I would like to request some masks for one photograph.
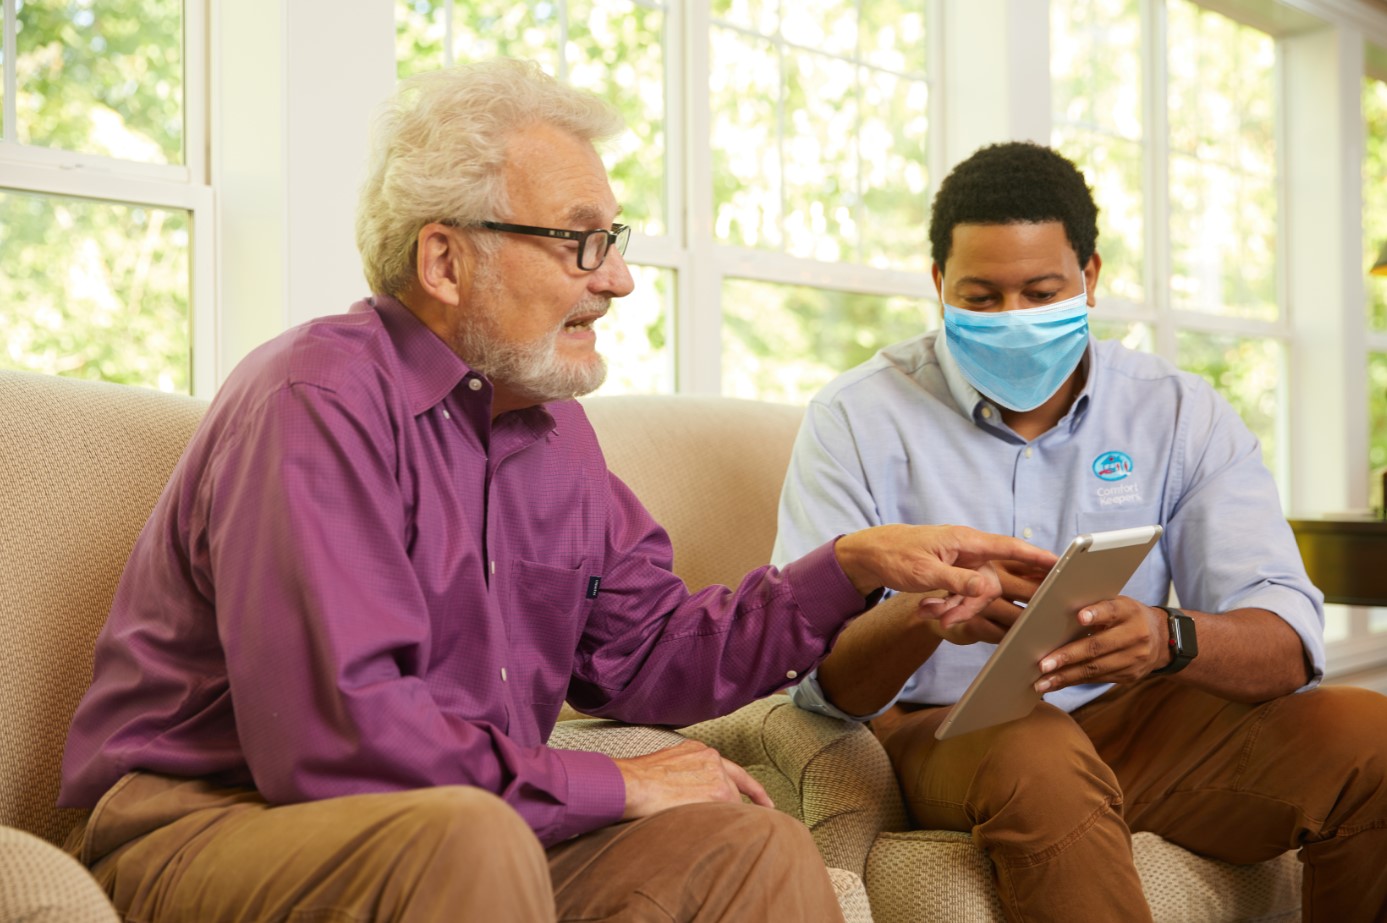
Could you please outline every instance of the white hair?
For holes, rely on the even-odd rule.
[[[544,73],[535,62],[502,58],[423,73],[402,82],[375,122],[371,162],[358,204],[355,235],[371,292],[397,295],[415,280],[416,238],[421,227],[442,220],[464,228],[505,214],[507,200],[501,173],[507,141],[515,131],[537,124],[548,124],[594,144],[615,136],[625,125],[615,109],[595,95],[566,85]],[[487,239],[479,240],[484,250],[496,246]]]

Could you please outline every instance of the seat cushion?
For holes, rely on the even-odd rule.
[[[1262,921],[1266,923],[1289,923],[1300,918],[1301,868],[1293,851],[1258,865],[1239,866],[1197,856],[1149,832],[1133,835],[1134,858],[1155,923],[1221,923],[1225,921]],[[921,920],[966,920],[981,923],[1002,923],[1005,919],[992,879],[990,863],[967,834],[941,831],[882,832],[870,853],[865,877],[876,923],[904,923]]]

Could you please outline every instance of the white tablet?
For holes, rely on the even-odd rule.
[[[1117,597],[1163,531],[1159,525],[1076,535],[963,695],[935,732],[936,739],[946,739],[1028,715],[1043,697],[1033,688],[1040,675],[1039,660],[1085,632],[1076,615],[1084,606]]]

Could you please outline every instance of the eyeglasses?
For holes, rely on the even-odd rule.
[[[632,229],[628,225],[614,224],[608,229],[581,231],[512,224],[490,221],[484,221],[479,224],[488,230],[578,241],[577,262],[580,269],[586,271],[594,271],[600,267],[613,246],[624,255]]]

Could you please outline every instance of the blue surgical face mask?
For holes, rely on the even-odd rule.
[[[1088,344],[1088,309],[1086,288],[1082,294],[1050,306],[995,312],[975,312],[944,304],[944,323],[948,348],[965,377],[980,393],[1003,407],[1021,411],[1033,410],[1053,395],[1077,367]]]

